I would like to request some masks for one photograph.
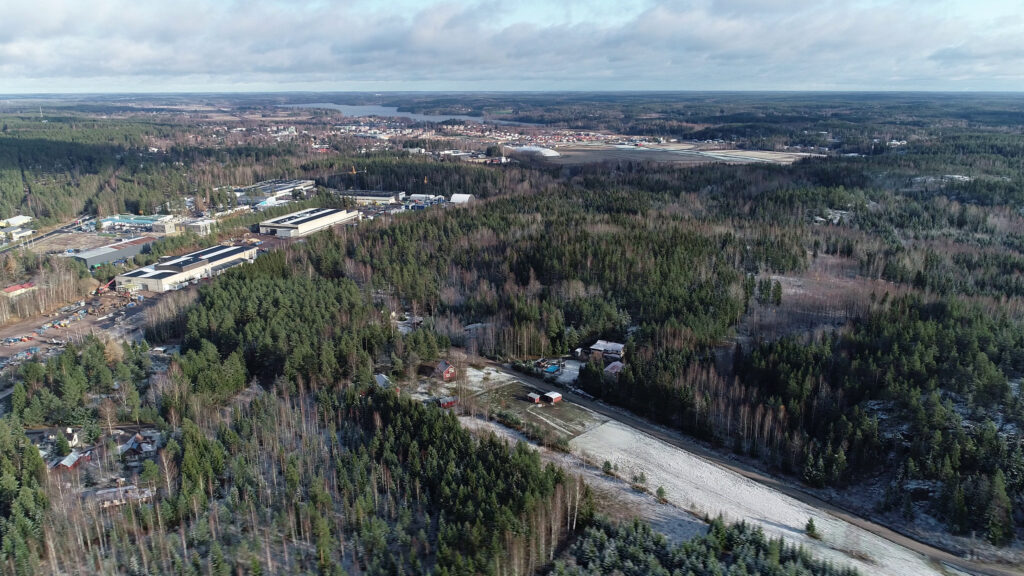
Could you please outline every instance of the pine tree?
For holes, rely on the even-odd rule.
[[[987,538],[993,545],[1003,546],[1009,543],[1013,538],[1012,504],[1006,492],[1004,472],[998,468],[992,479],[990,501],[986,516],[987,520]]]

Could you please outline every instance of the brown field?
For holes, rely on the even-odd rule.
[[[118,238],[110,236],[102,236],[93,233],[79,232],[57,234],[37,242],[32,242],[31,247],[34,252],[41,253],[61,253],[68,249],[74,249],[80,251],[88,250],[116,242]]]

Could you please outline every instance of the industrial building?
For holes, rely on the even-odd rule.
[[[338,195],[344,198],[351,198],[359,205],[401,204],[407,195],[404,191],[387,191],[365,190],[345,190],[343,191],[338,191]]]
[[[464,194],[458,193],[451,196],[450,202],[454,204],[464,204],[472,202],[474,200],[474,196],[471,194]]]
[[[31,235],[35,232],[33,230],[21,228],[20,226],[10,226],[0,230],[0,236],[8,238],[12,241]]]
[[[155,233],[159,233],[171,235],[177,234],[180,230],[177,223],[173,221],[162,221],[160,222],[156,222],[152,224],[152,231]]]
[[[358,220],[361,216],[360,212],[353,210],[330,209],[320,208],[313,208],[292,213],[262,222],[258,227],[261,234],[285,237],[301,237],[332,226],[352,220]]]
[[[413,204],[432,205],[445,202],[445,198],[439,195],[423,194],[413,194],[408,197],[408,201]]]
[[[131,258],[142,252],[148,246],[155,242],[156,238],[150,237],[140,237],[126,240],[75,254],[73,258],[83,263],[90,269],[103,264]]]
[[[8,227],[21,226],[30,222],[34,219],[31,216],[17,215],[4,220],[0,221],[0,227]]]
[[[216,224],[216,221],[211,219],[203,219],[185,223],[185,229],[200,236],[205,236],[209,235]]]
[[[270,200],[271,205],[275,201],[284,199],[291,200],[295,192],[305,195],[315,190],[315,182],[311,180],[286,180],[277,179],[262,182],[249,186],[234,189],[239,204],[260,204]]]
[[[215,276],[227,269],[254,260],[257,254],[257,248],[253,246],[240,246],[218,245],[181,256],[165,258],[154,265],[145,267],[116,276],[117,289],[127,289],[138,288],[153,292],[162,292],[179,288],[191,281]]]
[[[98,227],[104,230],[109,228],[120,229],[133,229],[152,230],[154,224],[158,222],[170,221],[173,217],[169,215],[138,216],[134,215],[115,215],[104,218],[99,221]]]

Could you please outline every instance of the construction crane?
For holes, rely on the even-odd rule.
[[[98,295],[103,293],[109,290],[110,286],[115,282],[116,278],[109,281],[109,282],[97,288],[93,295]]]

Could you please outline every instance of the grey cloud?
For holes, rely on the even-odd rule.
[[[508,6],[498,1],[430,3],[402,11],[340,2],[205,2],[198,0],[153,3],[101,0],[86,3],[55,0],[40,0],[34,9],[13,6],[12,14],[21,25],[0,29],[0,93],[26,86],[53,85],[52,91],[72,90],[80,80],[114,79],[114,83],[152,90],[193,83],[223,89],[238,85],[283,89],[301,85],[343,90],[352,85],[418,89],[602,88],[847,89],[955,89],[987,82],[990,89],[1024,89],[1024,55],[1018,43],[1024,28],[1020,18],[993,29],[947,19],[915,4],[877,3],[863,6],[835,1],[696,0],[655,3],[622,21],[595,19],[567,24],[537,18],[508,22]],[[956,65],[955,77],[946,68]]]

